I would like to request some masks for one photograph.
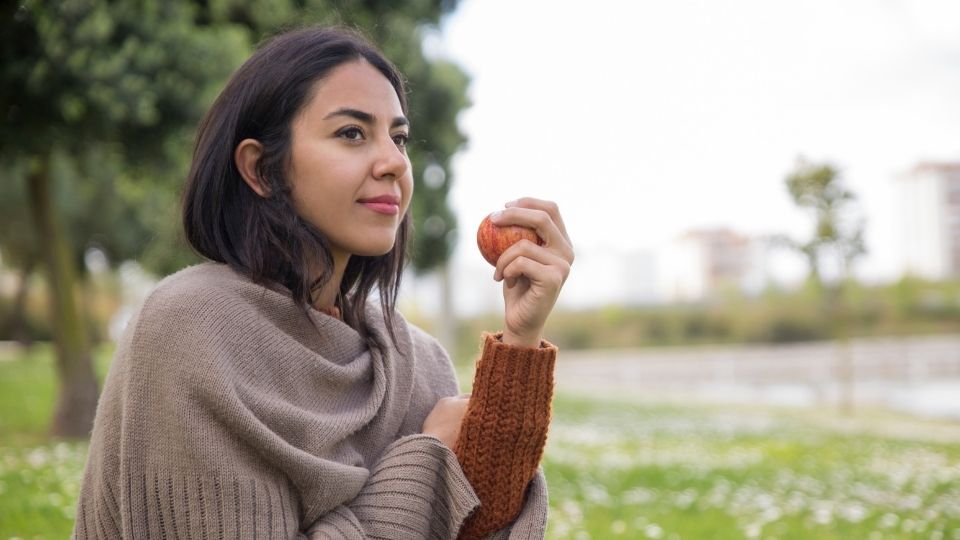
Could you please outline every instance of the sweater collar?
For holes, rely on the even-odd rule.
[[[368,350],[367,344],[358,331],[339,319],[322,312],[311,306],[307,306],[306,314],[312,326],[317,332],[316,339],[308,340],[314,344],[311,348],[328,360],[338,364],[346,364]],[[255,284],[248,277],[238,273],[228,265],[221,263],[208,262],[200,266],[206,266],[209,271],[217,273],[223,278],[240,283],[242,289],[253,288],[263,308],[269,308],[272,312],[278,309],[289,312],[304,311],[293,300],[289,289],[278,283]],[[368,321],[380,315],[368,304],[366,308]]]

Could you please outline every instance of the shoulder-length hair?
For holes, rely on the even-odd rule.
[[[398,69],[364,38],[354,31],[336,27],[303,29],[276,36],[252,55],[232,76],[199,126],[192,163],[183,196],[182,217],[186,240],[202,256],[225,264],[259,284],[277,283],[289,289],[294,300],[306,310],[316,292],[332,278],[333,262],[328,241],[324,234],[296,213],[286,175],[291,158],[292,120],[309,101],[315,84],[341,64],[365,59],[389,80],[396,92],[405,115],[408,110],[403,79]],[[363,308],[372,289],[378,287],[385,322],[394,342],[393,315],[411,233],[411,220],[409,207],[401,222],[392,251],[382,256],[351,256],[338,292],[339,307],[345,322],[359,331],[370,344],[375,344]],[[244,182],[234,162],[234,149],[247,137],[261,142],[263,149],[255,170],[268,195],[261,198]],[[321,274],[311,281],[310,269],[320,266]]]

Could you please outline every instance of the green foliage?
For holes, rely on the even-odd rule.
[[[143,179],[133,177],[130,169],[124,166],[121,150],[116,145],[102,143],[79,150],[71,156],[63,148],[54,148],[50,156],[51,175],[58,180],[54,183],[54,204],[64,222],[72,258],[81,275],[85,274],[84,255],[87,249],[95,247],[103,251],[114,264],[137,257],[143,252],[144,246],[154,234],[150,227],[151,207],[164,198],[160,194],[169,190]],[[34,228],[26,198],[23,167],[12,167],[3,188],[6,196],[0,200],[0,220],[4,225],[0,238],[6,265],[20,268],[28,258],[39,258],[38,248],[44,240],[39,238]]]
[[[224,78],[250,51],[248,32],[239,26],[197,24],[195,6],[188,2],[130,2],[84,1],[46,2],[35,0],[22,3],[10,17],[3,18],[2,47],[3,61],[0,71],[0,108],[6,119],[0,130],[0,168],[5,178],[0,213],[5,232],[0,238],[6,264],[23,265],[44,240],[35,236],[23,185],[31,159],[49,161],[56,210],[67,232],[71,256],[80,270],[84,250],[95,245],[107,253],[113,264],[139,256],[153,239],[157,217],[150,206],[172,199],[185,167],[191,130],[213,98]]]
[[[0,238],[0,246],[21,269],[31,270],[39,258],[51,287],[52,318],[57,342],[59,373],[70,375],[63,381],[53,429],[60,434],[83,434],[92,422],[98,391],[90,366],[87,329],[74,293],[79,259],[88,246],[98,245],[116,261],[133,256],[150,235],[134,201],[121,198],[131,190],[118,189],[122,176],[163,179],[163,173],[140,176],[137,172],[161,170],[184,160],[179,143],[206,108],[218,85],[249,51],[247,31],[238,26],[197,24],[195,4],[185,1],[171,2],[87,0],[29,0],[0,6],[0,98],[0,174],[28,188],[2,204],[16,230]],[[24,219],[28,207],[31,220]]]
[[[130,155],[140,158],[158,158],[164,142],[198,119],[213,96],[216,86],[249,51],[247,35],[240,27],[199,25],[195,21],[195,8],[190,2],[109,2],[105,0],[75,0],[57,1],[27,0],[8,18],[4,18],[3,61],[0,71],[0,109],[7,115],[0,137],[4,160],[18,156],[47,155],[51,148],[63,148],[70,154],[100,142],[120,143]]]
[[[411,76],[411,119],[415,141],[410,155],[414,165],[415,183],[413,209],[416,234],[412,255],[415,269],[425,271],[443,264],[449,259],[455,246],[457,222],[446,201],[452,184],[450,160],[466,139],[459,131],[455,121],[458,111],[467,107],[466,90],[468,79],[458,67],[444,61],[436,61],[431,65],[421,64],[422,71],[413,71],[419,76],[420,86]]]
[[[15,162],[4,164],[0,161],[0,222],[0,254],[3,258],[3,266],[23,268],[33,264],[41,258],[39,247],[33,231],[33,225],[27,206],[26,186],[22,180],[26,174],[24,162]]]
[[[794,171],[786,178],[785,182],[792,199],[797,206],[808,211],[814,219],[812,236],[806,241],[784,239],[785,243],[798,251],[808,259],[811,278],[819,284],[822,274],[822,264],[831,257],[839,265],[837,278],[840,282],[848,278],[850,267],[856,259],[866,253],[864,238],[864,221],[856,216],[856,195],[842,184],[838,170],[831,165],[810,163],[800,158]]]
[[[844,328],[839,328],[833,319],[824,315],[825,297],[834,293],[813,285],[796,290],[769,289],[757,297],[730,295],[720,301],[698,304],[650,306],[610,306],[587,310],[557,310],[550,316],[545,337],[564,349],[621,348],[653,346],[694,345],[717,343],[785,343],[834,339],[843,331],[849,336],[871,336],[949,333],[960,332],[960,282],[930,282],[909,276],[893,284],[873,286],[848,283],[843,291],[848,320]],[[480,332],[498,328],[502,322],[493,316],[485,315],[462,321],[457,332],[458,345],[453,356],[462,362],[469,362],[476,358]]]

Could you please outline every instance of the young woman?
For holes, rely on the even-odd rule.
[[[232,77],[200,126],[194,158],[184,195],[184,224],[187,240],[209,261],[165,278],[146,301],[119,344],[98,409],[77,512],[75,537],[176,538],[543,538],[547,502],[544,480],[538,468],[548,428],[555,348],[540,337],[574,256],[556,204],[530,198],[508,203],[495,222],[532,227],[546,241],[542,247],[525,241],[512,246],[498,261],[493,279],[504,282],[505,317],[502,332],[484,335],[472,396],[460,396],[449,358],[437,342],[399,316],[394,307],[408,243],[413,182],[405,145],[410,138],[403,81],[396,69],[362,37],[342,29],[312,28],[278,36],[253,55]]]

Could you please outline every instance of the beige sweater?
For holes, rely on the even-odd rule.
[[[436,341],[398,316],[395,329],[399,344],[383,351],[366,348],[359,334],[339,320],[312,310],[306,316],[287,295],[255,284],[221,264],[206,263],[183,270],[160,283],[128,328],[116,352],[99,405],[81,490],[74,534],[75,538],[378,538],[399,539],[452,538],[480,502],[453,453],[436,438],[419,434],[423,421],[439,398],[459,393],[449,358]],[[539,471],[530,483],[519,516],[491,538],[544,538],[547,503],[545,481]],[[367,315],[382,343],[391,343],[378,307],[370,305]]]

